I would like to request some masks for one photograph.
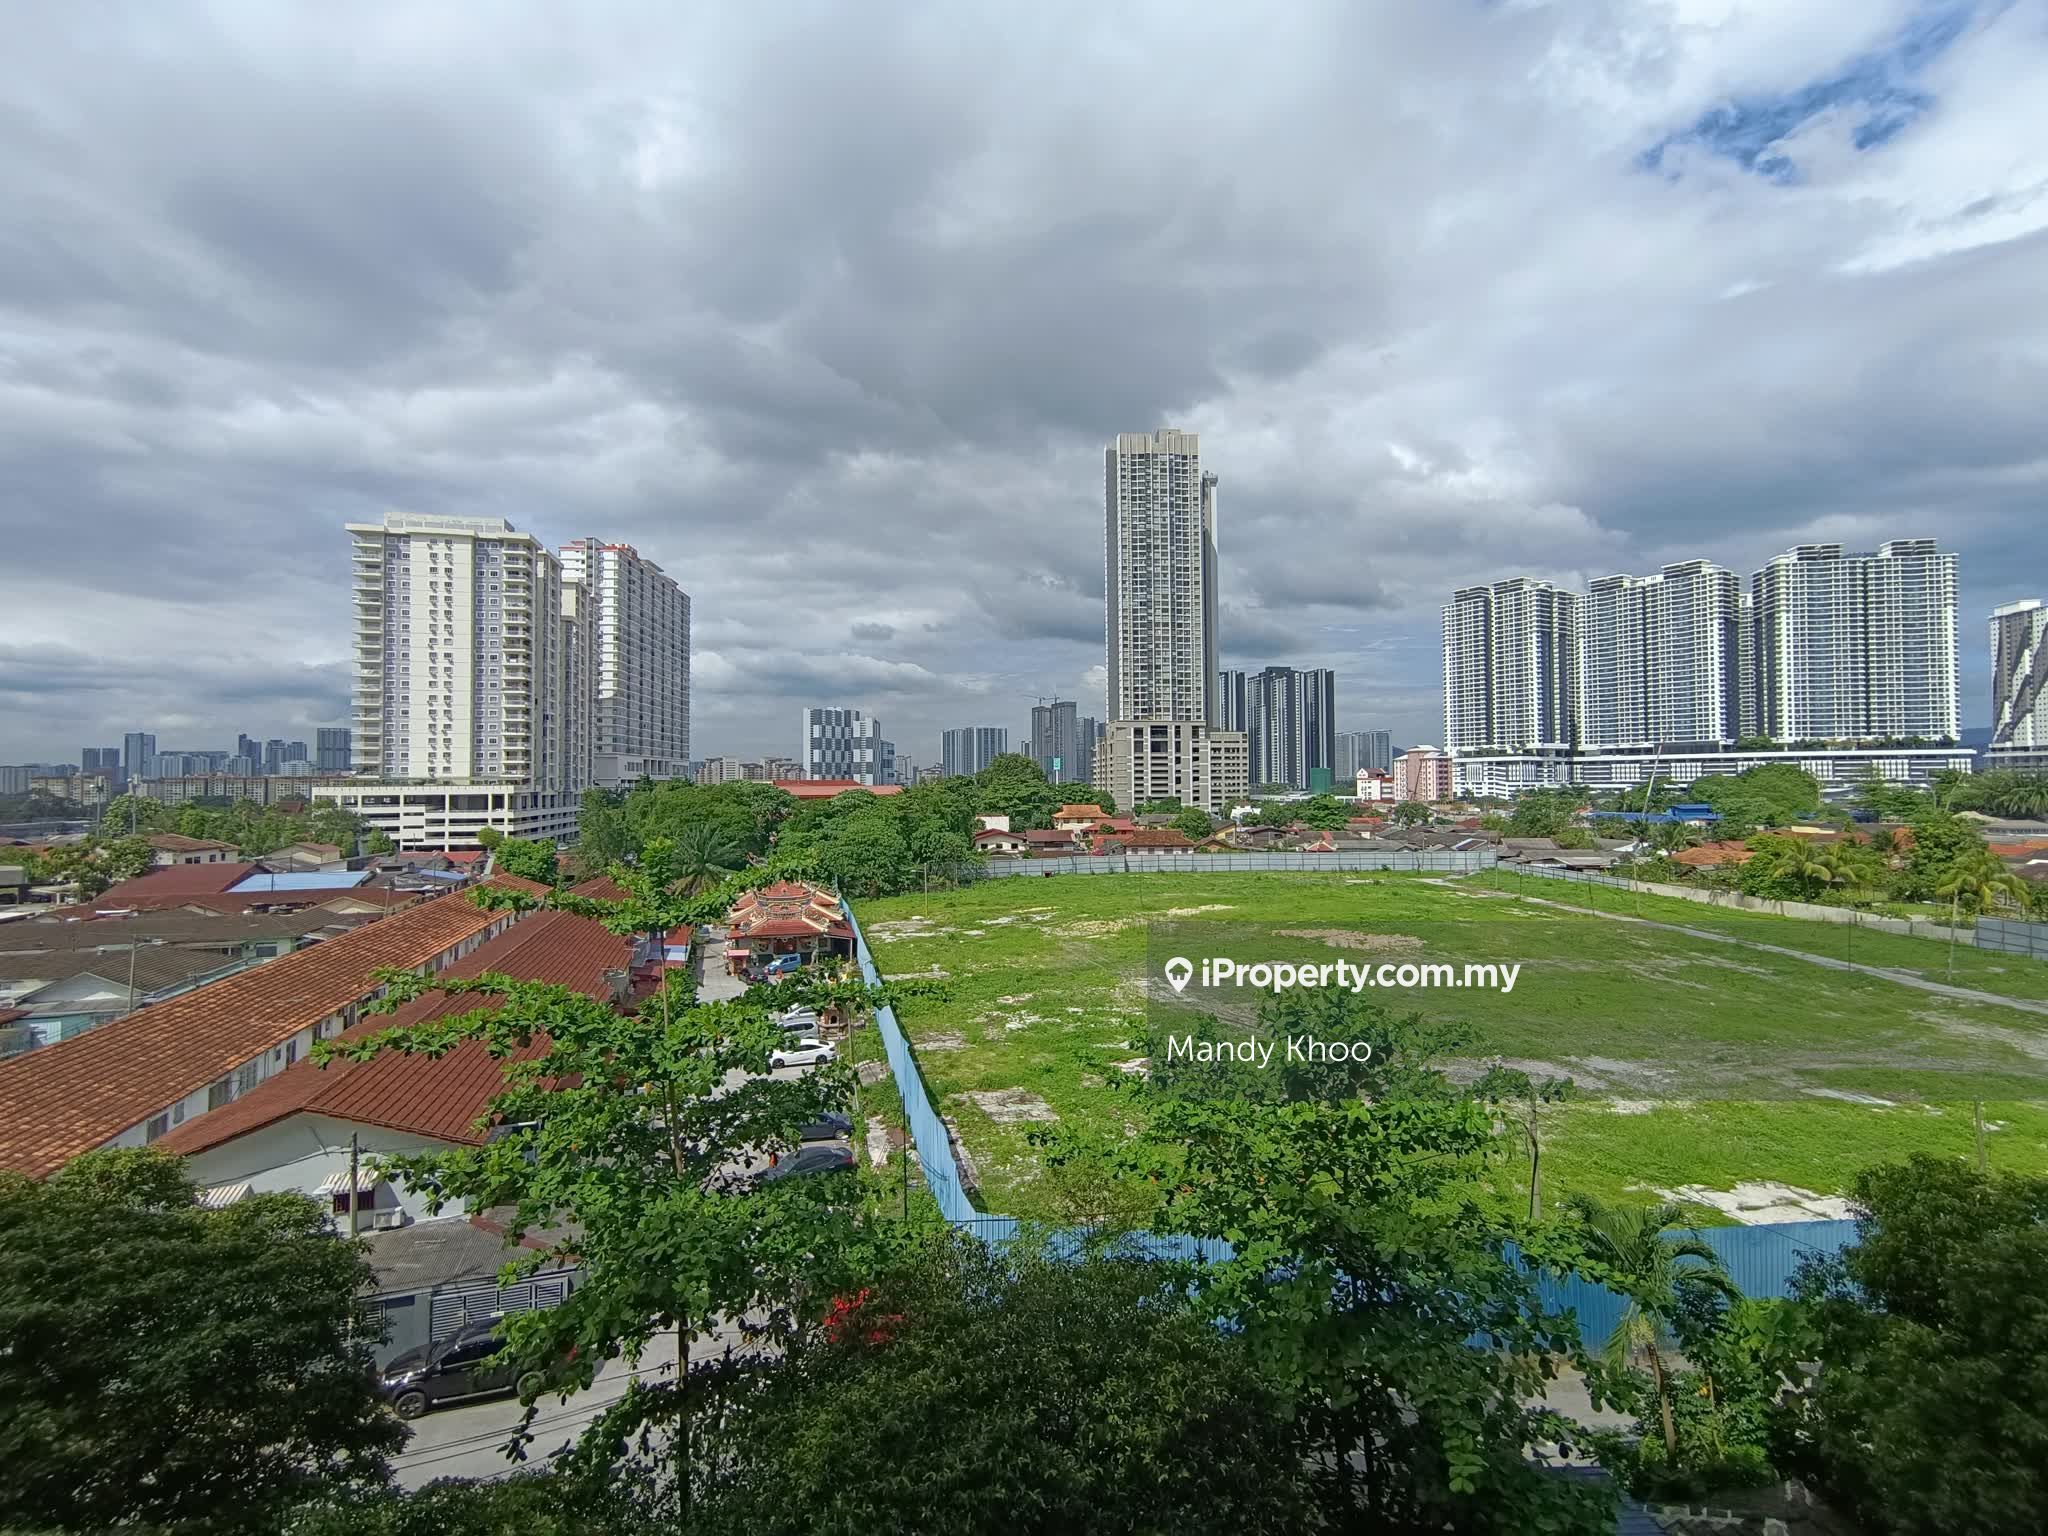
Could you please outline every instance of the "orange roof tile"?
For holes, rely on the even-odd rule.
[[[474,935],[511,923],[512,913],[482,911],[464,900],[442,897],[104,1024],[94,1030],[0,1062],[0,1167],[40,1177],[53,1171],[74,1155],[99,1146],[370,994],[375,985],[369,974],[378,967],[425,965]]]
[[[305,1060],[265,1081],[230,1104],[192,1120],[155,1143],[166,1152],[191,1156],[303,1111],[457,1143],[482,1141],[476,1127],[492,1098],[502,1091],[504,1062],[536,1059],[548,1048],[544,1038],[506,1058],[494,1058],[480,1041],[467,1041],[440,1058],[385,1052],[365,1063],[338,1060],[324,1067]],[[523,980],[565,985],[594,998],[607,992],[606,972],[628,966],[633,946],[590,920],[559,911],[535,914],[450,966],[444,974],[461,979],[495,971]],[[431,993],[385,1016],[370,1016],[341,1037],[356,1040],[388,1029],[495,1006],[495,995]]]

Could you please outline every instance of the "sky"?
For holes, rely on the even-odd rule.
[[[934,762],[945,726],[1006,725],[1019,745],[1037,696],[1100,704],[1103,663],[1101,449],[1117,431],[1198,430],[1219,495],[1224,664],[1334,667],[1340,727],[1440,738],[1439,607],[1456,585],[1528,573],[1566,584],[1703,556],[1747,573],[1792,543],[1932,535],[1960,554],[1965,726],[1988,722],[1985,619],[1993,605],[2048,590],[2048,0],[1291,0],[1278,6],[889,4],[93,4],[0,3],[9,44],[0,95],[0,761],[60,760],[144,728],[167,750],[310,732],[348,717],[349,523],[390,510],[499,516],[554,543],[589,533],[634,544],[693,596],[693,755],[793,753],[805,704],[865,707],[911,761]]]

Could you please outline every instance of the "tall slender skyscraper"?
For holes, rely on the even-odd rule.
[[[592,781],[610,788],[646,777],[658,779],[686,777],[690,754],[690,598],[671,577],[628,545],[584,537],[560,548],[563,581],[579,589],[571,601],[588,626],[590,649],[583,683],[589,691],[589,753]]]
[[[1034,706],[1031,712],[1030,755],[1050,782],[1092,782],[1095,727],[1093,718],[1080,715],[1076,702],[1055,699]]]
[[[1107,700],[1111,720],[1158,720],[1206,724],[1212,720],[1217,672],[1216,477],[1202,472],[1198,435],[1168,429],[1155,433],[1122,433],[1105,452]]]
[[[1992,680],[1992,735],[1988,755],[1993,766],[2048,768],[2048,608],[2034,598],[1995,608],[1990,621]]]
[[[1094,782],[1122,807],[1169,799],[1219,812],[1248,790],[1246,737],[1220,725],[1218,698],[1218,587],[1215,476],[1203,471],[1197,435],[1168,429],[1157,433],[1121,433],[1105,452],[1106,701],[1109,717],[1095,765]]]

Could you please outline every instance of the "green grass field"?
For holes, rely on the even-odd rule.
[[[1984,1097],[1993,1165],[2048,1170],[2048,1014],[1936,996],[1890,980],[1827,970],[1802,960],[1513,898],[1485,881],[1388,875],[1178,874],[994,880],[959,891],[862,903],[857,912],[885,975],[943,974],[946,997],[906,1002],[898,1011],[941,1112],[955,1120],[975,1163],[988,1210],[1050,1219],[1143,1214],[1139,1192],[1095,1187],[1073,1172],[1047,1169],[1028,1137],[1046,1119],[1115,1132],[1143,1115],[1143,1098],[1118,1086],[1145,1036],[1146,977],[1166,952],[1261,958],[1522,962],[1512,994],[1473,990],[1368,993],[1394,1009],[1465,1021],[1475,1033],[1474,1059],[1501,1055],[1534,1071],[1571,1075],[1584,1097],[1547,1113],[1546,1191],[1696,1190],[1702,1195],[1768,1181],[1833,1196],[1860,1166],[1917,1151],[1969,1156],[1974,1140],[1970,1100]],[[1845,935],[1833,927],[1644,898],[1644,916],[1841,958]],[[2019,998],[2048,997],[2048,965],[1964,952],[1956,983]],[[1855,959],[1941,978],[1947,954],[1939,942],[1857,933]],[[1599,891],[1600,906],[1635,910],[1626,893]],[[1542,896],[1581,897],[1545,881]]]

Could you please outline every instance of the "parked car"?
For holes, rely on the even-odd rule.
[[[774,956],[763,964],[761,968],[764,975],[770,978],[784,977],[793,974],[803,966],[803,957],[797,954],[792,953]]]
[[[779,1023],[783,1030],[797,1035],[801,1038],[815,1035],[819,1022],[816,1011],[802,1005],[794,1005],[780,1016]]]
[[[454,1336],[401,1354],[385,1365],[380,1384],[383,1395],[402,1419],[413,1420],[433,1407],[455,1401],[539,1391],[545,1382],[542,1372],[530,1370],[521,1375],[509,1360],[493,1360],[504,1344],[497,1332],[500,1318],[469,1324]]]
[[[836,1061],[836,1052],[833,1047],[813,1037],[803,1037],[770,1052],[770,1067],[805,1066]]]
[[[800,1130],[799,1141],[806,1143],[845,1140],[851,1136],[852,1122],[850,1115],[839,1112],[826,1112]]]
[[[756,1185],[774,1183],[789,1178],[852,1170],[856,1163],[851,1147],[843,1143],[819,1142],[805,1144],[793,1153],[782,1157],[772,1166],[749,1176]]]

